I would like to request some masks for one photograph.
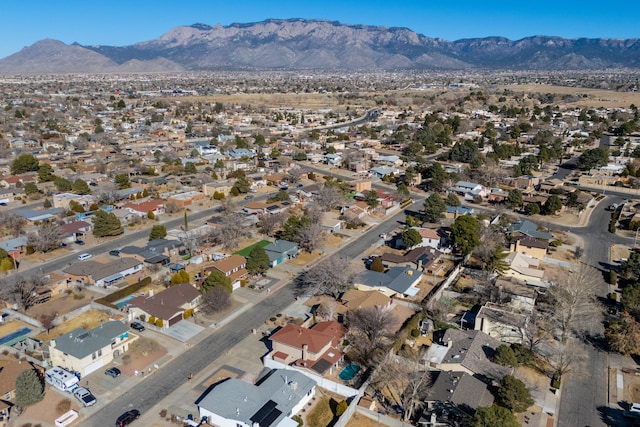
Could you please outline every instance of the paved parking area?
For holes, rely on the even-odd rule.
[[[197,335],[205,329],[205,327],[196,324],[190,321],[186,320],[181,320],[166,330],[162,332],[182,342],[188,341]]]

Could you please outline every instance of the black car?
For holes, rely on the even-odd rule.
[[[137,409],[133,409],[124,413],[116,419],[116,427],[123,427],[128,425],[135,420],[140,417],[140,413]]]
[[[105,370],[105,374],[114,378],[118,377],[121,375],[121,371],[117,368],[116,367],[112,367]]]
[[[74,242],[74,243],[78,245],[85,245],[85,242],[81,240],[80,241],[79,239]]]
[[[120,253],[120,250],[117,249],[109,251],[109,255],[118,257]]]
[[[145,326],[142,323],[135,321],[130,324],[130,327],[133,329],[141,332],[145,330]]]

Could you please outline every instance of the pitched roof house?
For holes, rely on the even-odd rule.
[[[445,417],[453,411],[458,413],[463,416],[472,416],[478,407],[490,407],[493,403],[494,399],[486,384],[466,372],[456,371],[437,371],[432,373],[435,378],[431,387],[430,387],[425,401],[427,405],[426,409],[418,423],[430,425],[431,418],[435,413],[436,419],[441,416]]]
[[[51,362],[54,366],[59,366],[76,371],[85,376],[112,362],[114,357],[126,352],[133,341],[137,339],[137,336],[129,333],[129,327],[118,321],[109,321],[91,330],[80,328],[61,336],[50,342],[49,347]]]
[[[213,270],[221,271],[225,276],[230,278],[232,285],[234,291],[241,286],[241,280],[249,273],[246,269],[246,258],[237,254],[235,254],[214,262],[204,270],[203,275],[205,277]]]
[[[270,263],[270,267],[275,267],[275,266],[284,262],[289,259],[294,258],[298,255],[299,248],[297,243],[284,240],[280,239],[264,247],[264,249],[269,257]]]
[[[140,296],[128,302],[130,312],[135,317],[139,317],[144,314],[148,321],[151,317],[162,320],[162,328],[166,329],[183,319],[186,310],[196,310],[201,300],[201,293],[192,285],[187,283],[172,286],[156,294],[151,294],[148,296]]]
[[[230,378],[215,385],[202,395],[196,402],[201,418],[207,417],[208,424],[223,427],[291,427],[298,424],[289,417],[298,413],[313,397],[315,393],[316,382],[302,374],[293,370],[285,369],[272,370],[266,377],[253,384],[234,378]]]
[[[398,266],[390,268],[386,273],[377,272],[370,270],[365,270],[355,276],[354,281],[354,286],[360,290],[376,290],[381,292],[390,297],[397,294],[400,294],[408,297],[417,295],[420,289],[416,286],[422,278],[422,272],[407,266]]]

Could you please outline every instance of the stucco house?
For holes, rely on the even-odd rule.
[[[190,310],[195,311],[200,303],[201,297],[201,293],[192,285],[187,283],[172,286],[156,294],[151,293],[147,296],[139,296],[127,302],[129,311],[129,318],[135,318],[144,315],[146,321],[150,321],[153,317],[156,321],[155,323],[158,327],[157,319],[161,320],[162,328],[166,329],[183,319],[185,311]]]
[[[525,337],[525,329],[527,324],[528,318],[525,314],[520,313],[512,307],[502,306],[492,303],[486,303],[478,312],[475,319],[475,330],[481,331],[498,340],[509,344],[514,343],[522,344]]]
[[[131,343],[137,339],[137,335],[131,334],[128,326],[118,321],[109,321],[91,330],[79,328],[67,334],[62,335],[49,343],[50,358],[52,366],[60,366],[69,370],[76,371],[85,376],[112,362],[114,357],[122,354],[128,350]]]
[[[235,254],[214,262],[203,271],[203,277],[205,277],[213,270],[221,271],[225,276],[230,278],[232,285],[234,291],[241,286],[241,281],[247,276],[248,272],[246,268],[246,258],[240,255]]]
[[[140,272],[143,267],[143,263],[132,257],[125,257],[109,263],[101,263],[91,260],[73,264],[63,269],[64,273],[68,274],[70,279],[74,280],[78,280],[84,283],[106,288],[113,285],[127,276]]]
[[[418,294],[419,290],[417,285],[422,278],[422,272],[408,266],[399,266],[391,268],[385,273],[378,272],[370,270],[365,270],[356,275],[353,282],[356,289],[364,291],[375,290],[381,292],[390,297],[396,295],[400,295],[406,297],[412,297]]]
[[[295,427],[299,424],[291,418],[303,409],[315,394],[316,382],[301,373],[287,369],[277,369],[271,371],[261,378],[254,384],[234,378],[230,378],[217,383],[205,392],[196,402],[201,419],[207,418],[207,424],[223,427]]]
[[[264,247],[264,249],[269,257],[270,263],[270,267],[274,267],[285,262],[289,259],[295,258],[299,252],[299,248],[297,243],[285,240],[279,239],[268,245]]]
[[[543,262],[550,244],[547,240],[539,239],[525,235],[521,235],[511,239],[510,244],[510,252],[516,252],[536,258]]]

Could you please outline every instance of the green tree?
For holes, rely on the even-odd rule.
[[[434,163],[427,171],[427,175],[430,179],[429,188],[435,191],[441,191],[445,187],[446,183],[449,178],[448,174],[439,163]]]
[[[7,251],[5,249],[1,248],[0,249],[0,260],[2,260],[8,257],[9,257],[9,255]]]
[[[374,257],[369,267],[370,271],[380,272],[384,272],[385,270],[383,262],[381,257],[377,256],[378,257]]]
[[[264,275],[268,271],[270,262],[269,257],[263,247],[256,245],[251,251],[248,256],[246,265],[247,271],[251,274],[260,274]]]
[[[472,421],[472,427],[520,427],[518,420],[514,414],[507,409],[497,405],[493,405],[490,407],[478,407]]]
[[[53,206],[50,200],[51,199],[45,199],[43,203],[43,207],[44,209],[48,209],[52,207]]]
[[[540,214],[540,207],[537,203],[531,202],[526,205],[524,209],[524,213],[527,215],[535,215]]]
[[[91,194],[91,190],[88,185],[84,180],[80,179],[76,179],[73,184],[72,187],[72,192],[76,194],[83,195]]]
[[[292,241],[296,240],[301,230],[311,225],[311,221],[309,217],[292,215],[287,220],[283,225],[283,229],[281,233],[281,238],[285,240]]]
[[[547,200],[544,205],[544,210],[545,214],[552,215],[556,214],[562,207],[562,202],[557,194],[552,194]]]
[[[23,409],[40,401],[44,398],[44,385],[40,377],[36,371],[32,369],[28,369],[19,373],[16,379],[15,388],[15,404],[18,408]]]
[[[131,184],[130,185],[130,180],[128,174],[119,174],[114,177],[114,181],[117,187],[120,189],[130,188]]]
[[[376,191],[372,190],[364,192],[364,200],[366,204],[372,208],[376,208],[379,204],[378,195]]]
[[[248,192],[250,188],[250,184],[246,176],[239,176],[236,181],[233,187],[237,189],[239,193],[246,193]]]
[[[461,206],[461,203],[457,195],[453,193],[449,193],[446,198],[444,203],[448,206],[453,206],[458,207],[456,206]]]
[[[508,204],[513,208],[515,208],[519,207],[523,205],[523,194],[521,190],[517,189],[514,189],[509,192],[507,199]]]
[[[274,201],[288,201],[289,199],[289,195],[286,190],[280,190],[273,198]]]
[[[623,288],[621,301],[623,306],[624,310],[635,316],[636,318],[640,319],[640,282],[635,282],[628,284]]]
[[[441,197],[437,193],[433,193],[424,201],[424,216],[426,221],[433,223],[438,222],[438,220],[442,218],[446,208],[445,204]]]
[[[4,257],[6,258],[0,258],[0,272],[5,272],[14,269],[15,266],[13,258],[9,257]]]
[[[40,191],[37,186],[34,182],[27,182],[24,186],[24,191],[25,195],[29,196],[33,196],[38,194]]]
[[[262,146],[266,144],[265,138],[264,135],[260,134],[256,134],[254,138],[254,143],[259,146]]]
[[[402,239],[407,247],[411,248],[417,245],[422,242],[422,237],[418,231],[412,228],[407,228],[402,233]]]
[[[147,213],[147,218],[151,220],[154,220],[155,219],[155,215],[153,211],[151,210],[150,209]]]
[[[201,290],[206,293],[215,287],[220,287],[224,289],[229,293],[233,292],[232,291],[232,285],[230,277],[228,277],[223,273],[218,270],[213,270],[207,277],[201,286]]]
[[[281,155],[281,151],[276,148],[273,148],[270,153],[270,157],[273,159],[276,159],[280,157]]]
[[[55,177],[54,180],[54,184],[59,192],[68,192],[72,190],[73,185],[68,179],[61,177]]]
[[[170,283],[172,286],[178,284],[188,283],[190,282],[190,278],[188,273],[183,269],[182,269],[172,276],[171,279]]]
[[[184,171],[187,174],[195,174],[197,173],[197,169],[194,163],[192,162],[188,162],[185,164]]]
[[[522,412],[527,410],[534,402],[529,391],[522,381],[510,375],[506,375],[501,381],[497,393],[498,404],[514,412]]]
[[[124,230],[117,216],[112,212],[108,213],[102,210],[98,210],[92,217],[93,227],[93,235],[96,237],[101,237],[114,236],[122,234]]]
[[[479,246],[480,240],[479,234],[481,226],[479,222],[474,218],[469,215],[460,215],[451,226],[451,238],[453,243],[460,251],[465,256],[471,253],[475,247]]]
[[[400,196],[402,196],[403,199],[408,199],[410,195],[410,192],[407,186],[404,182],[400,182],[397,186],[397,191]]]
[[[55,179],[55,175],[53,173],[53,169],[51,165],[47,163],[43,163],[43,164],[39,166],[38,173],[38,181],[41,182],[50,182],[54,180]]]
[[[508,254],[501,246],[496,246],[491,253],[489,259],[484,267],[485,271],[488,271],[492,273],[495,273],[500,276],[504,275],[507,270],[508,270],[509,266],[505,260]]]
[[[222,159],[217,159],[214,164],[214,169],[218,169],[221,170],[225,168],[225,167],[224,163]]]
[[[80,213],[84,213],[85,211],[84,207],[78,202],[74,200],[71,200],[69,203],[69,209],[74,212]]]
[[[165,238],[167,234],[166,226],[162,224],[157,224],[152,226],[152,228],[149,235],[149,241]]]
[[[493,362],[505,366],[512,367],[516,367],[519,365],[518,360],[512,348],[507,345],[503,344],[498,346],[493,357]]]
[[[15,175],[16,174],[20,174],[28,172],[37,171],[39,167],[39,163],[37,159],[31,154],[22,154],[15,159],[14,159],[11,165],[11,173]]]
[[[609,160],[609,154],[608,149],[601,147],[596,148],[587,150],[581,154],[578,158],[577,165],[579,169],[583,170],[587,170],[595,168],[601,166],[606,166]]]

